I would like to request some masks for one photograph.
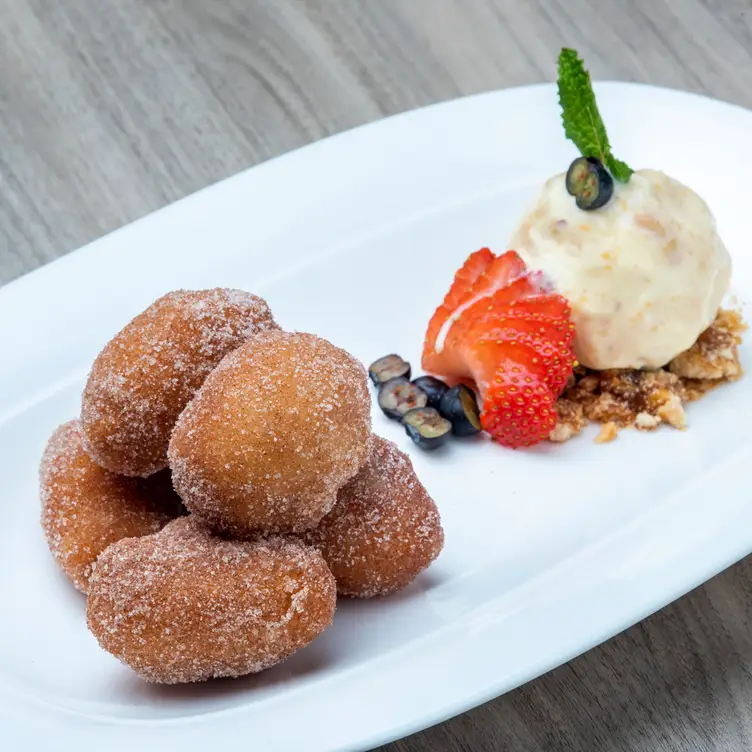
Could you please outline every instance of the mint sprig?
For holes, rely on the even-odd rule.
[[[626,184],[634,172],[627,164],[615,158],[612,154],[605,126],[598,109],[589,73],[575,50],[563,48],[558,59],[558,88],[559,100],[562,110],[562,121],[566,136],[572,141],[583,156],[598,158],[609,170],[615,179]]]

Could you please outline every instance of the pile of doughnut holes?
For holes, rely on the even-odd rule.
[[[438,557],[445,540],[437,507],[416,476],[410,459],[392,443],[372,433],[366,370],[353,356],[317,335],[281,330],[263,298],[240,290],[218,289],[168,292],[139,314],[108,342],[96,358],[83,391],[80,417],[57,428],[47,443],[40,466],[42,526],[51,554],[71,583],[87,597],[87,626],[101,646],[147,681],[174,684],[245,675],[267,669],[307,646],[332,624],[338,596],[365,598],[388,595],[406,587]]]

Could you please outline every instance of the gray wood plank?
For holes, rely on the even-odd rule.
[[[553,79],[556,52],[565,43],[585,54],[595,77],[641,81],[701,92],[752,107],[752,2],[748,0],[219,0],[0,0],[0,283],[6,282],[168,203],[252,165],[343,129],[422,105],[480,91]],[[752,564],[747,559],[684,598],[603,645],[518,690],[451,721],[383,748],[383,752],[506,752],[617,750],[719,750],[735,752],[752,748]]]

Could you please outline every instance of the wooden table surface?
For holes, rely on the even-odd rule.
[[[752,107],[752,0],[265,0],[0,0],[0,284],[5,282],[172,201],[266,159],[352,126],[422,105],[480,91],[553,79],[555,58],[561,45],[574,46],[585,56],[594,77],[640,81],[697,91]],[[514,692],[449,722],[384,748],[381,752],[506,752],[632,750],[742,751],[752,749],[752,567],[748,559],[614,639]]]

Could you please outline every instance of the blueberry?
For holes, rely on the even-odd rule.
[[[579,157],[573,161],[568,170],[565,182],[566,188],[569,194],[575,197],[577,206],[584,210],[595,210],[605,205],[610,199],[613,194],[614,184],[612,177],[600,160],[594,157]]]
[[[445,444],[451,433],[452,429],[451,423],[440,414],[434,407],[422,407],[410,410],[404,414],[402,420],[408,435],[418,446],[425,450],[434,450]]]
[[[441,400],[440,411],[443,416],[451,422],[453,433],[457,436],[468,436],[476,434],[481,430],[479,411],[476,397],[473,391],[464,385],[458,385],[448,390]]]
[[[449,389],[448,385],[436,378],[431,376],[422,376],[413,380],[413,384],[421,389],[426,393],[428,400],[428,406],[439,409],[442,397]]]
[[[375,361],[369,368],[369,375],[375,386],[379,387],[383,384],[395,378],[401,377],[409,380],[411,373],[411,367],[409,363],[396,354],[390,354]]]
[[[378,403],[383,412],[390,418],[401,421],[405,413],[412,409],[425,407],[428,401],[426,393],[406,379],[401,377],[392,379],[380,386],[378,397]]]

